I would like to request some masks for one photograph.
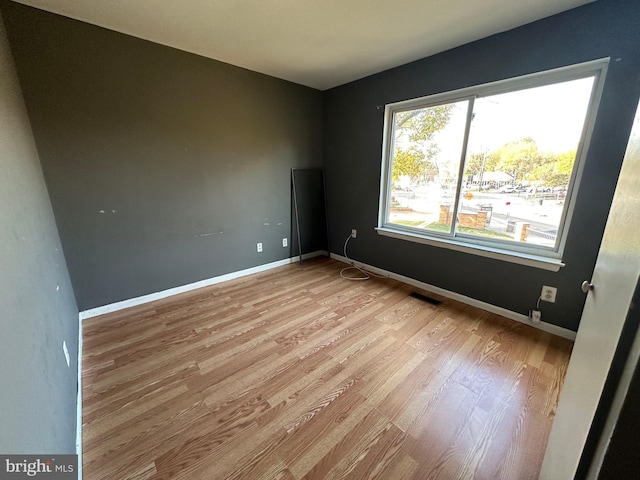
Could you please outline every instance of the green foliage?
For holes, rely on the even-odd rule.
[[[540,165],[541,160],[541,156],[536,143],[531,137],[522,138],[508,143],[499,148],[495,153],[498,159],[496,163],[496,167],[497,171],[502,171],[511,174],[516,182],[526,179],[533,170]]]
[[[414,149],[404,150],[396,149],[394,153],[392,173],[392,182],[397,182],[401,176],[405,175],[410,177],[413,181],[422,180],[427,180],[437,174],[437,167],[424,153]]]
[[[466,165],[466,175],[478,175],[482,172],[492,172],[496,170],[496,166],[498,161],[498,156],[494,153],[490,153],[486,150],[481,152],[477,152],[470,155]]]
[[[413,181],[425,180],[432,176],[437,174],[437,167],[432,160],[438,152],[437,146],[433,142],[433,136],[447,126],[451,116],[452,104],[395,113],[395,129],[396,139],[405,138],[411,142],[411,147],[402,149],[396,146],[393,155],[392,179],[394,183],[403,175],[409,176]]]
[[[398,180],[400,176],[405,175],[413,179],[420,176],[425,159],[425,154],[414,149],[406,150],[395,149],[393,159],[392,180],[394,183]]]
[[[558,175],[565,175],[567,178],[567,182],[573,170],[574,165],[577,153],[574,149],[573,151],[566,152],[557,156],[556,167],[556,171]]]
[[[485,152],[472,154],[468,162],[467,169],[470,174],[475,174],[480,171],[482,159],[485,159],[485,172],[494,171],[502,171],[512,175],[515,183],[524,182],[530,184],[551,187],[567,185],[572,172],[576,154],[575,150],[570,151],[559,154],[545,153],[540,151],[534,139],[526,137],[505,144],[493,152],[489,153]]]
[[[576,151],[570,151],[557,155],[549,155],[544,158],[544,161],[531,172],[530,176],[535,181],[549,187],[568,185],[575,161]]]
[[[435,134],[447,126],[450,119],[453,106],[449,104],[396,113],[395,118],[397,134],[406,134],[409,139],[414,142],[430,142]]]

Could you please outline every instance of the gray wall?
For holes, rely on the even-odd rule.
[[[318,91],[14,3],[3,3],[7,28],[79,307],[83,310],[286,258],[298,249],[291,239],[290,167],[322,166],[322,94]],[[256,242],[263,242],[264,253],[256,253]],[[282,248],[282,237],[289,237],[289,248]]]
[[[353,227],[358,229],[358,239],[349,244],[349,255],[355,259],[523,314],[535,306],[542,285],[558,286],[557,303],[542,305],[543,320],[573,330],[577,329],[585,298],[579,287],[581,282],[591,276],[623,156],[640,90],[639,78],[640,72],[640,3],[634,0],[598,2],[491,37],[327,91],[324,95],[324,158],[332,250],[336,253]],[[384,109],[385,104],[600,58],[608,56],[612,59],[564,255],[565,267],[555,273],[435,247],[379,236],[373,230],[377,223]]]
[[[325,92],[324,93],[10,2],[1,4],[79,307],[83,310],[285,258],[296,252],[294,241],[284,250],[280,239],[292,236],[289,168],[325,165],[331,245],[337,254],[352,227],[359,230],[358,240],[349,243],[351,257],[523,314],[533,307],[543,284],[559,287],[557,304],[543,304],[543,320],[576,330],[585,299],[578,285],[592,273],[639,92],[640,54],[640,6],[633,0],[598,2]],[[611,55],[612,60],[564,256],[567,266],[555,273],[380,236],[373,231],[377,218],[384,104],[594,59]],[[264,243],[264,253],[256,254],[255,243]]]
[[[0,453],[75,453],[78,313],[31,130],[7,41],[3,22],[0,17],[0,352]],[[67,342],[71,358],[71,367],[67,368],[62,349],[63,339]]]

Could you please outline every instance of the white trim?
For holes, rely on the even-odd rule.
[[[136,306],[182,293],[231,280],[297,262],[300,260],[299,255],[274,262],[214,277],[182,286],[176,287],[130,299],[82,311],[79,315],[81,321],[86,319]],[[328,251],[320,250],[302,255],[303,260],[323,255],[328,256]]]
[[[76,438],[76,453],[78,456],[78,480],[82,480],[82,354],[83,342],[82,335],[83,333],[82,318],[79,313],[78,339],[77,366],[77,415]]]
[[[598,59],[522,75],[448,91],[423,96],[386,104],[392,112],[418,109],[457,101],[466,97],[476,96],[481,97],[501,94],[583,78],[602,72],[609,64],[610,56]]]
[[[415,234],[386,227],[375,228],[378,234],[390,237],[462,252],[523,265],[555,272],[566,265],[561,260],[529,254],[512,250],[504,250],[499,248],[459,241],[453,238],[444,238],[432,239],[420,234]]]
[[[432,285],[392,272],[360,262],[352,260],[337,254],[331,253],[330,257],[339,261],[359,267],[377,274],[385,276],[430,292],[482,309],[519,322],[561,337],[571,340],[575,340],[577,332],[545,322],[534,324],[530,322],[528,316],[515,312],[454,292]]]

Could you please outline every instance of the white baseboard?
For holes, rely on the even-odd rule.
[[[261,272],[300,261],[300,256],[295,256],[278,261],[223,275],[154,293],[94,308],[80,312],[80,320],[86,319],[128,308],[193,290]],[[301,255],[303,260],[323,255],[328,256],[329,252],[321,250]]]
[[[377,274],[385,276],[433,293],[479,308],[522,323],[529,325],[533,327],[570,340],[575,340],[576,336],[576,332],[543,321],[536,325],[529,321],[529,317],[473,298],[432,285],[392,272],[360,262],[352,260],[337,254],[331,253],[330,257],[339,261],[359,267]]]

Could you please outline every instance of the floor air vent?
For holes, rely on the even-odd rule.
[[[422,294],[415,292],[410,293],[411,298],[412,297],[426,302],[433,305],[437,305],[441,304],[441,301],[435,299]]]

